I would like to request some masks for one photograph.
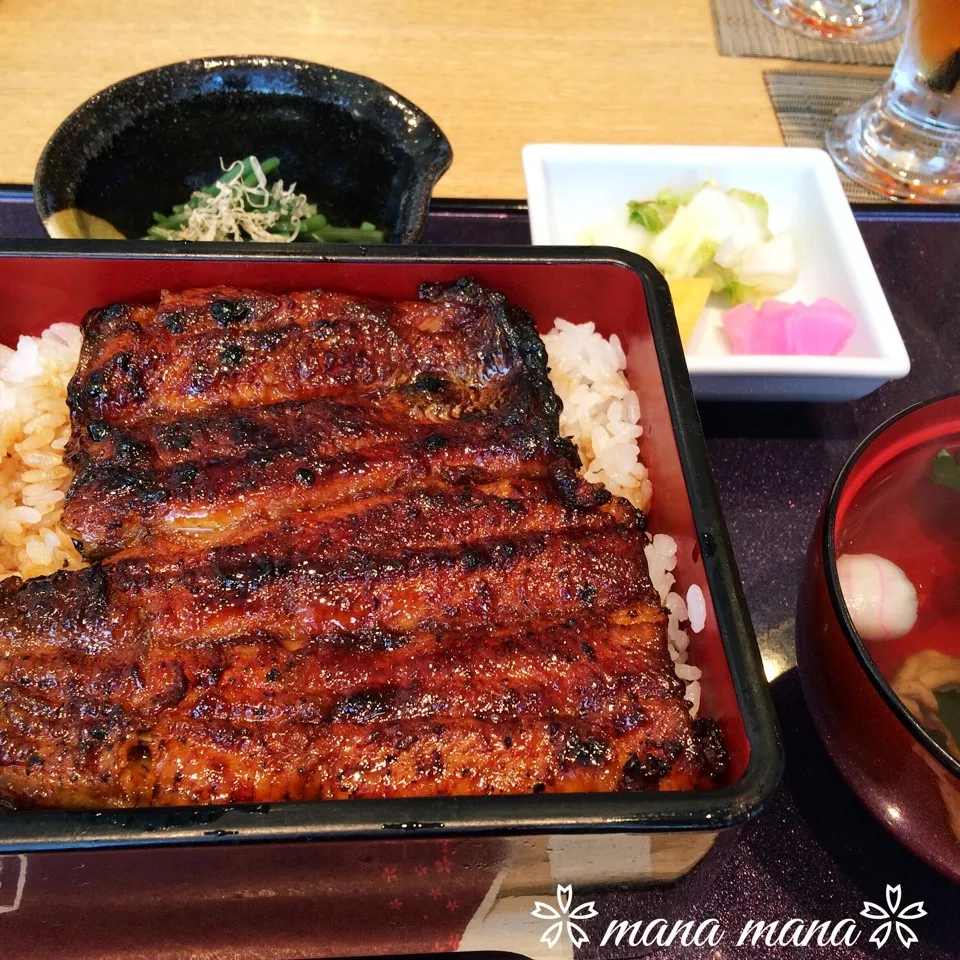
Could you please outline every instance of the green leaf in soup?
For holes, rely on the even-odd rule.
[[[949,731],[955,739],[960,739],[960,688],[937,689],[935,693],[938,703],[940,720]]]
[[[935,483],[955,490],[960,491],[960,465],[946,449],[941,449],[936,456],[930,470],[930,477]]]

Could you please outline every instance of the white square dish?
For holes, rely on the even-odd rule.
[[[834,401],[860,398],[889,380],[907,376],[910,360],[832,162],[823,150],[790,148],[536,144],[523,147],[523,158],[533,244],[541,245],[576,245],[582,231],[612,216],[631,199],[651,199],[661,188],[690,188],[712,178],[722,187],[760,192],[769,202],[771,231],[792,233],[798,256],[798,282],[777,299],[810,302],[820,297],[830,297],[851,311],[857,320],[857,329],[837,356],[731,355],[722,334],[721,315],[729,305],[712,296],[686,346],[686,358],[696,394],[705,399],[733,399]]]

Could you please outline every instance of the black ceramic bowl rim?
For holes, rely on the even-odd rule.
[[[393,238],[395,242],[413,242],[422,234],[433,187],[452,162],[453,152],[449,141],[434,120],[412,102],[384,84],[367,76],[301,59],[267,55],[198,57],[157,67],[125,78],[103,89],[86,100],[64,119],[46,143],[37,164],[34,177],[34,202],[41,220],[45,222],[53,214],[74,206],[77,180],[51,184],[52,157],[70,143],[89,139],[98,127],[102,129],[102,113],[130,96],[139,97],[141,89],[151,78],[179,73],[208,74],[221,70],[250,68],[300,71],[347,81],[379,101],[387,101],[393,109],[388,116],[392,122],[377,123],[414,161],[418,175],[400,229]],[[113,125],[119,130],[127,126],[123,118],[130,110],[115,110]]]
[[[909,711],[880,672],[859,636],[854,626],[842,594],[836,563],[836,540],[834,532],[836,524],[839,499],[851,472],[868,448],[890,428],[901,420],[922,409],[960,397],[959,391],[915,403],[889,418],[867,436],[847,459],[833,483],[828,497],[822,534],[821,549],[829,598],[839,625],[856,659],[888,708],[919,744],[955,777],[960,780],[960,763],[925,730]]]

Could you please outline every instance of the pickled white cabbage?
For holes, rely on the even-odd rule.
[[[614,217],[583,232],[580,237],[583,243],[616,246],[646,256],[669,278],[705,277],[710,279],[715,292],[725,292],[734,303],[749,301],[757,302],[782,293],[795,284],[797,277],[797,260],[792,237],[788,234],[773,235],[770,230],[768,204],[762,195],[736,189],[723,189],[711,181],[687,193],[665,189],[650,201],[632,201]]]

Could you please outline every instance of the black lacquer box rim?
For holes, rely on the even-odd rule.
[[[0,815],[0,853],[163,844],[261,842],[461,836],[615,832],[712,831],[739,825],[760,811],[779,782],[784,763],[780,735],[731,546],[715,491],[702,430],[665,279],[646,259],[612,247],[440,246],[313,247],[265,244],[239,253],[235,244],[180,245],[144,242],[0,240],[0,258],[80,257],[101,259],[236,260],[371,261],[396,264],[531,264],[596,263],[617,266],[635,273],[642,281],[679,455],[697,531],[710,529],[712,559],[707,576],[750,751],[749,763],[739,780],[717,789],[693,792],[554,794],[330,801],[213,807],[66,812],[16,811]]]

